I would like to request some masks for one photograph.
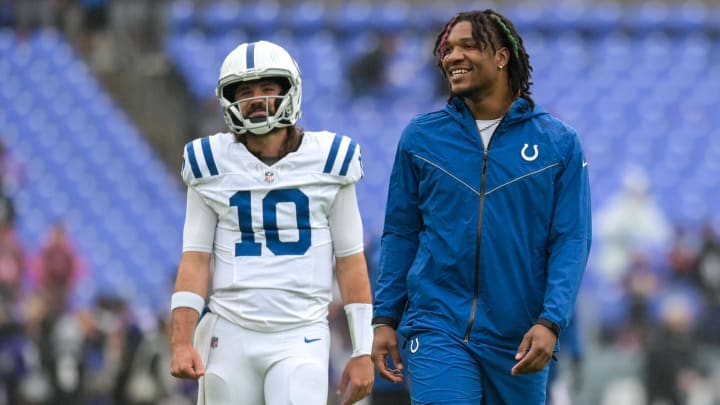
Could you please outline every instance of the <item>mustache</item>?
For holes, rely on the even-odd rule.
[[[252,114],[256,112],[267,112],[268,110],[269,105],[268,105],[264,102],[260,102],[256,103],[253,103],[253,104],[249,106],[248,114]]]

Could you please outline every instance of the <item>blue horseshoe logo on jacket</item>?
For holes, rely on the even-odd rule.
[[[524,160],[529,161],[533,161],[537,158],[539,154],[538,149],[538,145],[536,144],[533,145],[533,149],[534,153],[531,157],[526,154],[526,150],[528,149],[529,145],[526,143],[522,149],[521,151],[521,155]]]

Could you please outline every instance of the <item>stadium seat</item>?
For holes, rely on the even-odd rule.
[[[709,9],[705,4],[698,2],[683,2],[676,7],[672,12],[673,18],[670,18],[667,22],[668,29],[684,35],[700,32],[704,32],[712,27],[711,14]]]
[[[198,11],[195,7],[192,0],[175,0],[170,5],[168,9],[167,20],[168,25],[171,35],[176,35],[186,31],[197,27],[198,22],[195,16]]]
[[[172,272],[180,246],[179,236],[171,235],[167,228],[178,229],[181,225],[184,211],[180,204],[170,204],[162,210],[145,209],[148,201],[184,201],[182,190],[120,110],[116,107],[98,83],[60,35],[42,30],[21,41],[4,31],[0,32],[0,70],[5,80],[0,88],[0,123],[0,139],[10,147],[12,155],[22,166],[25,174],[22,188],[14,196],[18,213],[18,234],[21,242],[32,251],[41,243],[50,225],[59,220],[66,222],[70,233],[91,268],[98,269],[97,284],[93,278],[93,288],[105,288],[120,283],[129,295],[134,291],[121,280],[135,278],[134,271],[141,271],[134,261],[135,253],[154,243],[162,250],[161,258],[149,258],[147,263],[163,271]],[[120,271],[110,279],[102,277],[114,267]],[[158,228],[147,228],[146,223],[158,224]],[[151,222],[144,218],[149,212],[154,217]],[[146,201],[146,206],[139,209],[135,205]],[[128,235],[143,235],[133,239]]]
[[[348,36],[355,35],[363,31],[372,24],[373,12],[373,6],[366,0],[351,0],[353,1],[343,2],[337,6],[333,12],[333,27],[335,31]]]
[[[297,35],[306,35],[320,30],[327,29],[330,22],[330,17],[329,6],[317,0],[298,2],[283,8],[283,19],[287,22],[287,26],[293,30]]]
[[[372,8],[369,28],[383,34],[388,34],[400,32],[408,27],[410,11],[411,6],[406,2],[395,0],[388,0]]]
[[[223,35],[243,25],[245,18],[245,10],[248,6],[242,6],[239,2],[226,0],[208,2],[203,5],[200,11],[200,23],[206,33],[212,36]]]
[[[618,29],[618,21],[622,21],[622,16],[625,11],[620,4],[612,2],[599,2],[601,3],[587,4],[583,5],[585,12],[582,17],[581,25],[578,27],[594,36],[604,36],[609,34]]]
[[[267,0],[263,1],[258,1],[243,5],[242,10],[241,22],[242,24],[241,28],[248,29],[260,38],[266,37],[281,28],[281,24],[286,24],[282,17],[281,6],[276,0]]]

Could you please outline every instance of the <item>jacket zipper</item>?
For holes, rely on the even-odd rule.
[[[483,146],[483,152],[482,171],[480,193],[480,198],[478,212],[478,229],[476,241],[475,266],[475,273],[474,292],[471,311],[464,337],[464,342],[469,344],[470,335],[475,318],[479,297],[480,271],[481,232],[482,230],[483,214],[485,197],[486,179],[488,152],[489,147]]]

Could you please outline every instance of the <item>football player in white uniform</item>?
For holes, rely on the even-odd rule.
[[[221,67],[217,92],[230,131],[198,139],[186,144],[182,176],[187,186],[187,208],[183,236],[183,250],[172,300],[172,374],[177,377],[199,379],[199,404],[320,405],[327,401],[330,334],[327,319],[334,269],[350,328],[353,353],[345,367],[338,390],[347,405],[354,403],[371,393],[374,376],[372,361],[371,294],[363,248],[363,232],[354,185],[362,176],[359,146],[348,137],[326,132],[303,131],[295,125],[300,116],[301,78],[297,64],[284,48],[266,41],[242,44],[228,54]]]

